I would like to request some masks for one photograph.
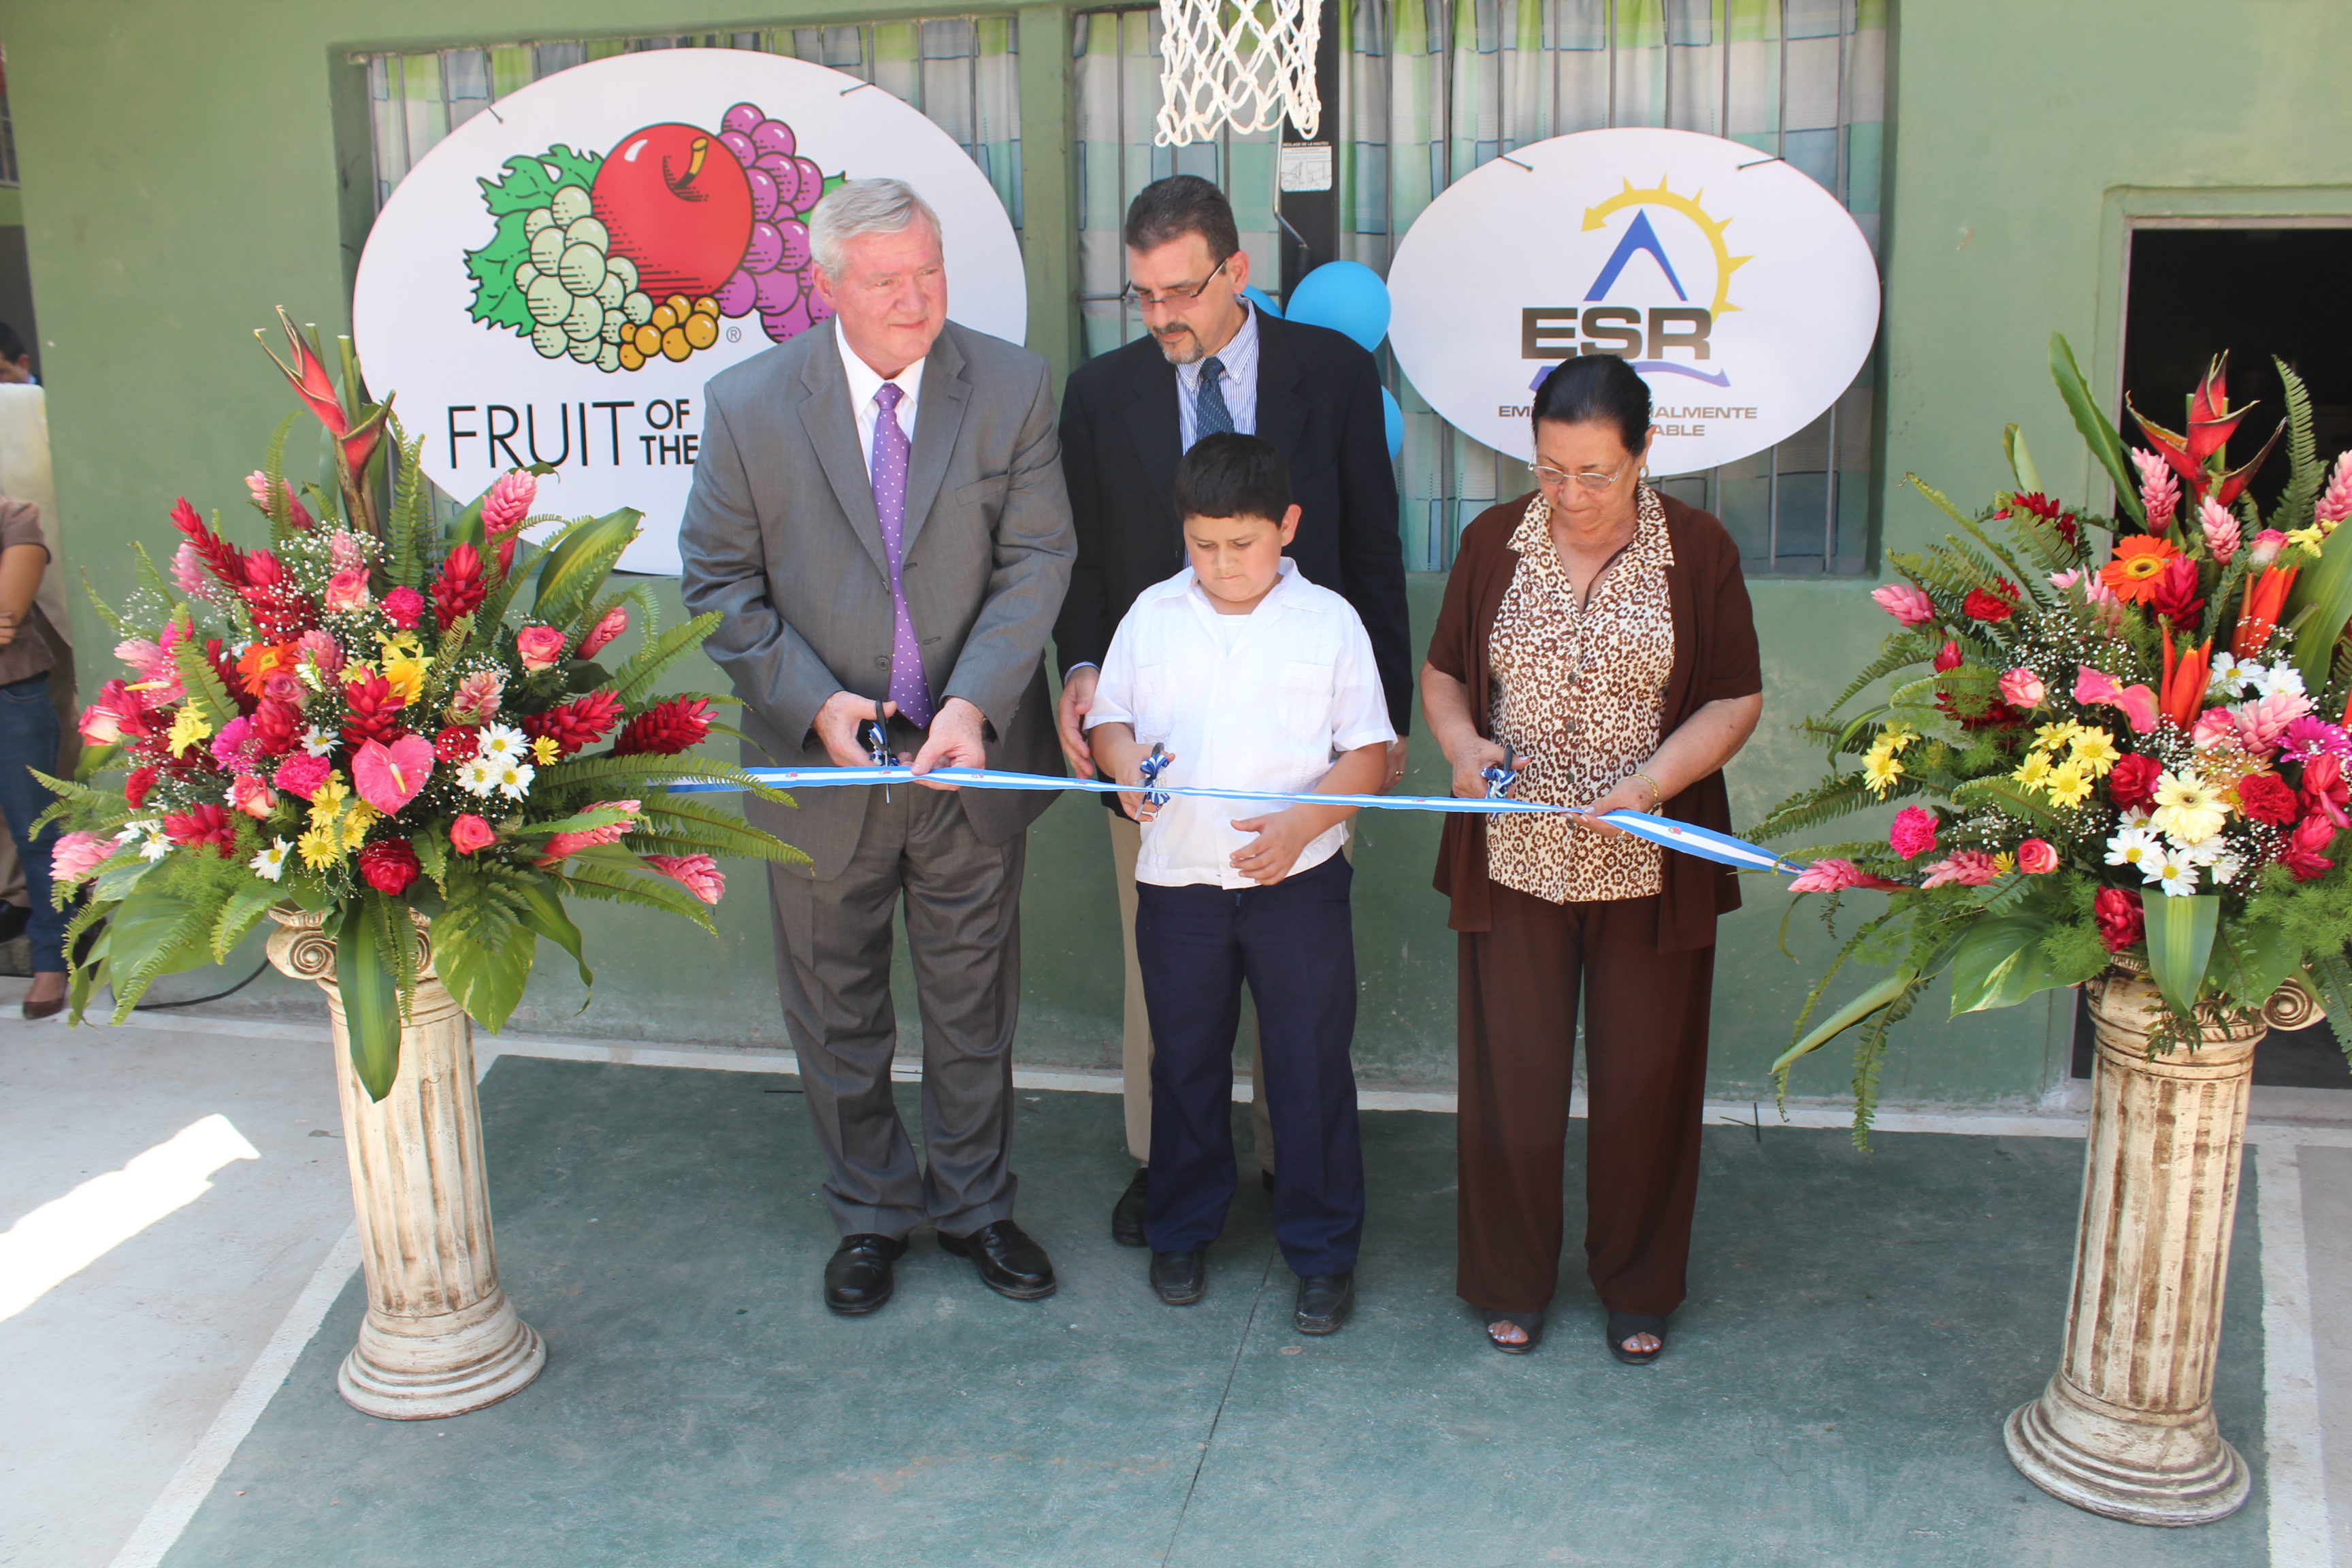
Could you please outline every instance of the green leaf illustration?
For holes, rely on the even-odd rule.
[[[550,205],[557,190],[569,184],[591,190],[602,158],[559,144],[541,155],[520,154],[506,161],[501,179],[479,178],[487,208],[499,220],[490,242],[466,255],[467,272],[476,280],[476,297],[469,312],[473,320],[510,328],[527,337],[534,326],[522,291],[514,286],[515,269],[530,254],[524,226],[528,212]]]

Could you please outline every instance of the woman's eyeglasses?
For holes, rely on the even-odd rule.
[[[1562,487],[1572,481],[1589,492],[1599,493],[1608,490],[1622,479],[1633,460],[1630,458],[1613,472],[1603,473],[1594,469],[1566,471],[1540,463],[1532,466],[1532,472],[1539,484],[1548,488]]]
[[[1131,284],[1122,292],[1123,302],[1131,308],[1149,309],[1182,306],[1197,300],[1212,281],[1223,271],[1231,259],[1230,256],[1218,263],[1210,274],[1198,284],[1176,287],[1155,293],[1143,293]]]

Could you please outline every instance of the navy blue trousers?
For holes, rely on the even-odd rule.
[[[1151,1158],[1144,1230],[1151,1250],[1168,1252],[1204,1248],[1220,1235],[1237,1183],[1232,1131],[1233,1060],[1244,978],[1257,1005],[1265,1089],[1276,1151],[1273,1226],[1286,1260],[1298,1275],[1345,1272],[1356,1267],[1365,1205],[1356,1089],[1349,1055],[1358,999],[1349,901],[1352,868],[1343,853],[1271,887],[1138,886],[1137,947],[1153,1038]]]
[[[65,972],[63,935],[69,915],[52,907],[51,853],[61,834],[53,823],[37,837],[28,837],[27,828],[55,800],[50,791],[32,776],[32,769],[52,773],[58,768],[60,731],[45,673],[0,688],[0,812],[14,840],[24,873],[29,903],[27,928],[35,973]]]

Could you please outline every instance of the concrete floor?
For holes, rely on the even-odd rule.
[[[612,1052],[511,1040],[483,1084],[505,1279],[551,1348],[549,1373],[509,1404],[453,1423],[385,1424],[356,1416],[331,1392],[360,1310],[348,1255],[322,1268],[350,1211],[321,1042],[296,1027],[204,1020],[117,1031],[20,1025],[0,988],[0,1314],[26,1256],[50,1272],[97,1253],[0,1323],[0,1568],[286,1564],[1118,1563],[2273,1563],[2352,1567],[2352,1136],[2330,1121],[2259,1129],[2239,1226],[2218,1403],[2263,1485],[2237,1519],[2195,1532],[2148,1532],[2077,1514],[2025,1486],[2000,1452],[1999,1419],[2048,1376],[2062,1321],[2080,1143],[1999,1122],[1923,1122],[2011,1134],[1888,1132],[1865,1162],[1832,1129],[1712,1129],[1693,1289],[1665,1363],[1641,1372],[1608,1361],[1589,1293],[1572,1269],[1538,1356],[1494,1356],[1451,1291],[1451,1119],[1421,1111],[1367,1116],[1374,1203],[1359,1321],[1331,1341],[1304,1341],[1287,1328],[1288,1289],[1254,1190],[1241,1194],[1203,1305],[1178,1312],[1150,1300],[1137,1255],[1108,1243],[1102,1211],[1124,1175],[1113,1097],[1035,1087],[1022,1091],[1023,1219],[1055,1250],[1063,1292],[1028,1307],[998,1300],[925,1238],[903,1264],[899,1299],[876,1319],[841,1322],[816,1305],[814,1277],[831,1243],[793,1079],[769,1072],[614,1064]],[[640,1050],[624,1057],[754,1068],[759,1059]]]

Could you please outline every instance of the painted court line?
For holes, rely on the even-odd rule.
[[[335,1243],[247,1372],[113,1561],[110,1568],[154,1568],[180,1536],[236,1450],[286,1379],[362,1259],[354,1226]]]
[[[2301,1168],[2296,1148],[2267,1143],[2256,1146],[2258,1221],[2263,1265],[2266,1472],[2271,1568],[2329,1568],[2332,1549],[2330,1515],[2316,1384]]]

